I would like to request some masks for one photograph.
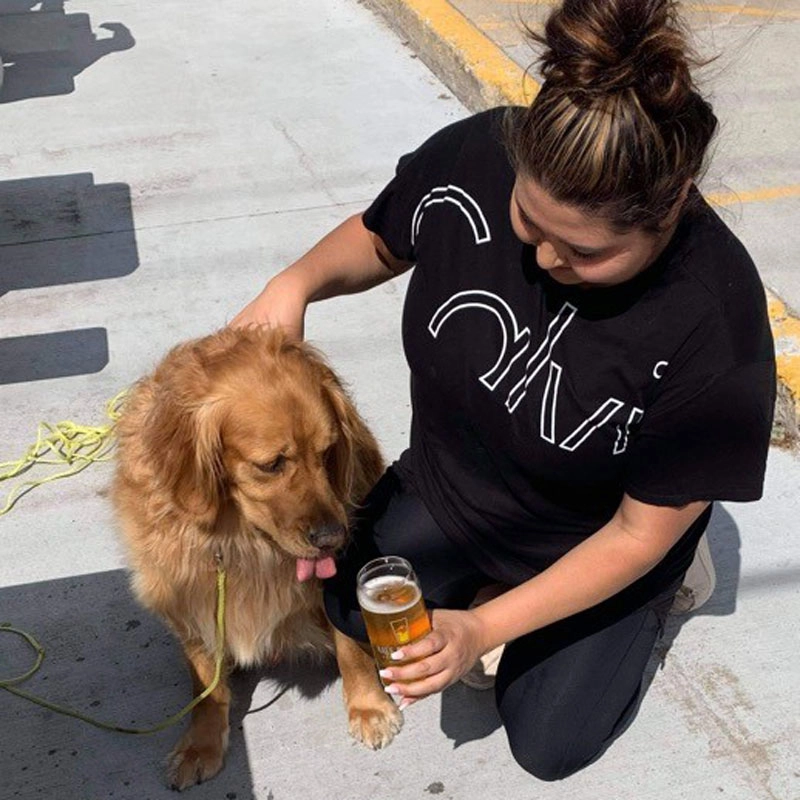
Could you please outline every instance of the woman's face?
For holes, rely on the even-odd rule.
[[[557,202],[532,179],[518,176],[511,195],[510,213],[513,230],[522,242],[535,246],[537,263],[556,281],[565,285],[596,286],[612,286],[626,282],[640,273],[655,260],[668,242],[675,228],[674,222],[658,234],[636,229],[621,233],[617,232],[604,220],[588,215],[579,208]]]

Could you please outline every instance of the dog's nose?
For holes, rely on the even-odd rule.
[[[327,548],[332,549],[341,545],[344,538],[345,531],[343,526],[337,522],[329,522],[318,525],[311,530],[308,535],[309,542],[316,547],[323,549]]]

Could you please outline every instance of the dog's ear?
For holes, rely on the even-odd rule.
[[[153,401],[146,416],[142,438],[148,459],[155,471],[159,485],[169,493],[174,505],[193,518],[196,524],[211,525],[216,519],[224,490],[222,474],[219,406],[210,395],[209,380],[198,345],[192,343],[175,349],[162,364],[153,378]]]
[[[347,503],[353,505],[361,503],[383,472],[383,460],[377,443],[334,373],[326,367],[322,383],[323,390],[333,409],[339,428],[339,437],[330,455],[329,470],[333,484],[338,496]]]

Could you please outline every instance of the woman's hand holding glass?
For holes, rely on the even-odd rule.
[[[432,612],[432,632],[414,644],[401,647],[392,657],[400,660],[413,659],[413,662],[381,670],[380,674],[386,685],[386,691],[398,698],[401,710],[418,700],[441,691],[458,681],[487,649],[481,621],[470,611],[438,609]]]

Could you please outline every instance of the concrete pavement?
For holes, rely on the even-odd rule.
[[[0,47],[16,52],[0,98],[0,277],[0,345],[1,459],[17,457],[33,440],[38,419],[102,422],[104,402],[144,372],[174,343],[222,326],[274,273],[345,216],[364,207],[392,174],[397,156],[468,110],[385,24],[354,0],[244,0],[238,4],[80,0],[66,4],[0,0]],[[346,734],[338,681],[331,671],[285,668],[238,676],[230,757],[220,777],[191,791],[190,798],[348,800],[503,797],[513,800],[708,800],[798,800],[796,698],[800,690],[796,653],[800,566],[800,462],[788,452],[772,449],[764,501],[750,505],[722,504],[709,532],[720,582],[709,604],[693,617],[673,620],[642,709],[631,728],[600,762],[562,784],[542,784],[522,773],[509,754],[490,696],[459,686],[408,710],[405,729],[388,750],[373,754],[351,743]],[[99,464],[79,476],[30,492],[0,523],[0,618],[34,633],[48,650],[46,664],[26,688],[126,726],[153,724],[185,703],[191,690],[177,646],[161,624],[140,610],[130,596],[106,494],[111,468]],[[161,784],[162,761],[178,732],[130,738],[109,734],[54,715],[0,692],[0,798],[148,800],[175,796]],[[398,338],[404,279],[360,297],[341,298],[311,307],[307,331],[345,377],[389,458],[400,452],[408,435],[407,375]],[[0,634],[0,677],[16,673],[30,661],[26,651]],[[793,226],[785,223],[786,244],[775,251],[788,262]]]

